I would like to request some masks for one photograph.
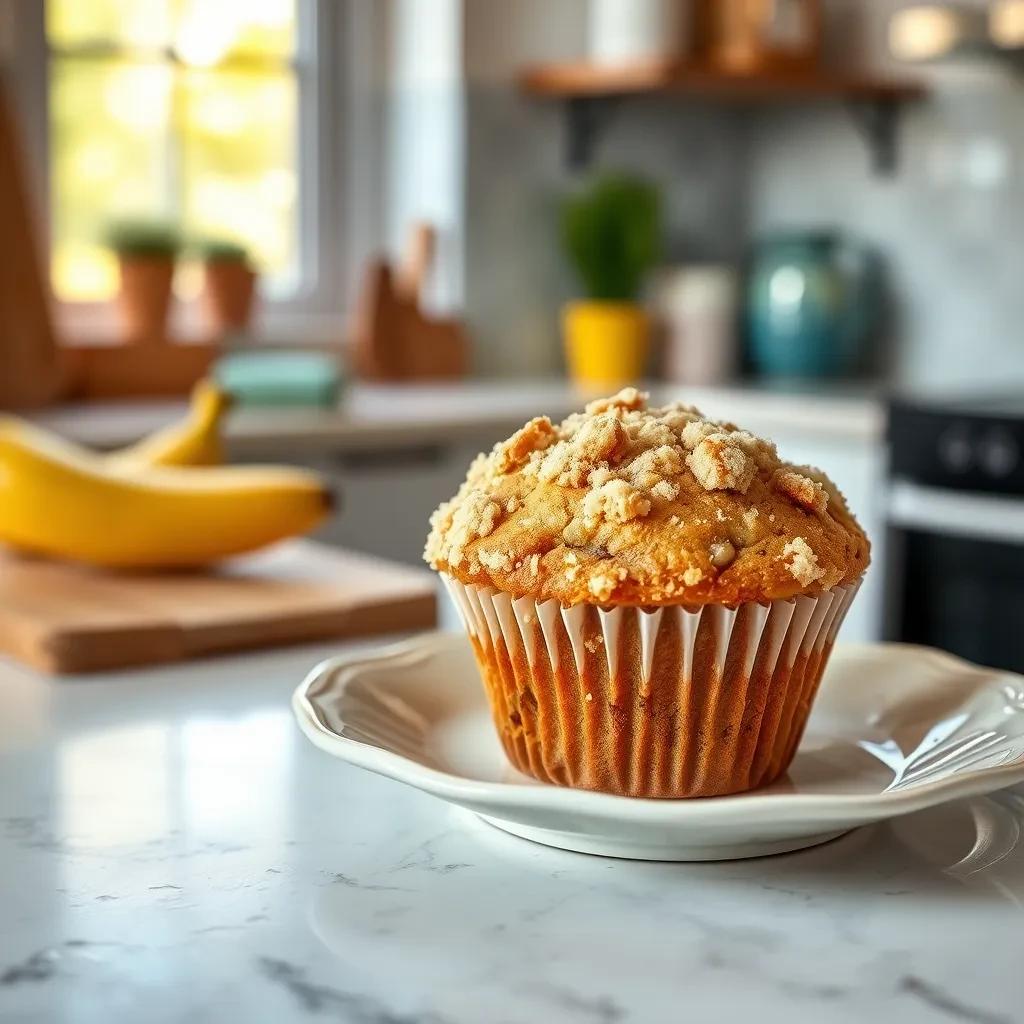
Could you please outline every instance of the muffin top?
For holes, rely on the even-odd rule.
[[[594,401],[556,426],[546,417],[536,417],[486,455],[477,456],[456,496],[434,512],[424,557],[436,569],[466,583],[494,587],[512,595],[600,605],[733,604],[813,594],[859,578],[869,562],[869,543],[836,487],[820,470],[782,463],[774,445],[730,424],[707,420],[696,408],[678,403],[649,409],[646,394],[629,387],[612,397]]]

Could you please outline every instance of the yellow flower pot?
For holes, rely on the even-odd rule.
[[[644,378],[649,350],[650,324],[645,310],[637,304],[624,302],[582,301],[567,304],[563,312],[563,328],[569,374],[579,384],[608,386],[634,383]]]

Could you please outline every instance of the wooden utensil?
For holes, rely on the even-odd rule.
[[[307,541],[290,541],[258,554],[226,563],[215,573],[115,574],[59,563],[0,553],[0,649],[37,669],[57,673],[71,673],[175,661],[217,652],[429,628],[436,623],[435,579],[429,572]]]
[[[436,250],[436,231],[430,224],[420,223],[413,227],[404,257],[396,276],[395,289],[399,299],[419,305],[425,291],[429,274]]]
[[[45,247],[40,243],[31,209],[29,189],[21,158],[23,150],[0,74],[0,236],[7,254],[0,261],[0,409],[39,406],[66,397],[99,398],[185,395],[219,355],[220,347],[215,341],[180,345],[161,337],[140,346],[92,343],[60,345],[51,314],[51,295],[44,257]]]
[[[22,407],[42,405],[58,396],[62,386],[62,375],[50,312],[47,276],[44,270],[43,247],[39,245],[31,211],[28,186],[21,159],[22,149],[0,73],[0,235],[4,248],[0,263],[0,407]]]

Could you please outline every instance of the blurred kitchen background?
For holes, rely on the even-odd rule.
[[[1024,0],[921,4],[819,0],[0,0],[0,402],[84,444],[115,449],[180,416],[194,381],[213,373],[237,398],[226,429],[233,461],[287,461],[319,469],[343,498],[321,540],[414,565],[419,557],[430,511],[456,489],[472,456],[539,412],[561,418],[592,393],[642,381],[656,400],[681,399],[775,439],[785,457],[827,468],[876,542],[875,565],[845,630],[846,640],[898,638],[945,647],[979,661],[1024,669],[1024,442]]]

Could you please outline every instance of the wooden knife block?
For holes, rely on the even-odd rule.
[[[376,260],[368,267],[350,338],[351,353],[356,370],[364,378],[374,380],[450,379],[462,376],[466,371],[467,342],[462,324],[458,319],[433,317],[423,312],[421,303],[424,281],[433,256],[434,232],[429,226],[421,225],[413,232],[404,265],[396,271],[387,260]]]

